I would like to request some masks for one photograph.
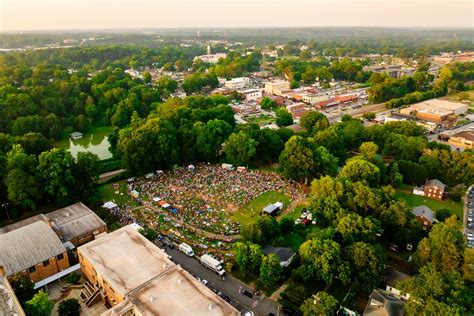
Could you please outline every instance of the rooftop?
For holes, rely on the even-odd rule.
[[[365,316],[400,316],[404,315],[404,302],[398,298],[394,296],[390,295],[390,293],[384,290],[380,289],[374,289],[371,294],[368,301],[363,314]]]
[[[98,274],[102,277],[122,296],[123,296],[170,268],[174,263],[169,260],[167,254],[150,242],[133,228],[129,225],[79,247],[78,252],[88,261],[93,265]]]
[[[445,190],[446,186],[446,185],[439,180],[436,179],[426,180],[425,186],[435,186],[441,189],[441,190]]]
[[[42,222],[48,223],[48,220],[44,214],[39,214],[34,216],[33,216],[17,222],[4,227],[0,227],[0,235],[20,228],[39,221],[44,221]]]
[[[421,216],[427,219],[431,222],[433,222],[435,218],[435,215],[433,211],[428,207],[424,205],[420,206],[418,206],[413,208],[413,212],[416,217]]]
[[[14,316],[25,315],[22,308],[15,295],[13,290],[6,277],[3,276],[1,271],[2,267],[0,267],[0,315],[10,315]]]
[[[33,266],[59,254],[66,252],[66,248],[48,224],[43,221],[38,221],[30,224],[4,234],[0,235],[0,264],[6,268],[6,275],[9,276]]]
[[[423,101],[412,105],[410,106],[418,110],[422,108],[428,108],[442,110],[454,111],[459,109],[462,108],[466,107],[466,104],[439,99],[433,99]]]
[[[106,225],[102,219],[86,206],[80,202],[75,204],[74,204],[47,214],[46,217],[55,225],[60,231],[65,241],[68,241],[97,229]]]
[[[138,288],[127,295],[127,299],[113,308],[102,314],[102,316],[115,315],[119,315],[133,306],[142,316],[161,315],[177,316],[184,315],[208,316],[229,315],[241,315],[238,311],[224,301],[218,296],[179,266],[173,266],[148,282]]]
[[[275,247],[268,245],[267,245],[263,247],[262,251],[267,255],[271,254],[272,253],[276,254],[280,259],[282,261],[287,261],[292,258],[295,254],[295,250],[294,252],[291,248],[281,247]]]
[[[474,131],[462,131],[452,135],[450,136],[453,137],[464,138],[466,140],[470,141],[474,141]]]

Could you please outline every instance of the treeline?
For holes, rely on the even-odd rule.
[[[420,69],[411,76],[405,76],[399,79],[392,78],[385,74],[373,73],[368,80],[370,87],[368,91],[370,102],[378,103],[387,101],[385,105],[389,109],[418,102],[432,98],[445,95],[450,88],[458,91],[462,91],[467,89],[464,83],[474,79],[474,63],[469,63],[458,63],[450,64],[442,68],[436,80],[433,75],[427,73],[424,69]]]
[[[362,71],[362,68],[369,62],[354,61],[349,58],[344,58],[340,60],[335,60],[331,63],[323,58],[317,61],[292,58],[284,58],[275,62],[275,74],[277,75],[284,76],[293,83],[294,86],[302,82],[305,84],[312,84],[318,79],[322,82],[327,82],[332,79],[352,81],[353,82],[365,82],[369,78],[370,74]]]
[[[35,209],[37,205],[63,206],[78,200],[88,201],[94,194],[94,185],[92,180],[96,178],[98,171],[98,159],[96,155],[84,152],[79,153],[75,160],[70,153],[64,150],[56,148],[43,152],[37,156],[33,154],[29,154],[19,145],[15,145],[4,155],[0,153],[0,177],[2,181],[0,188],[0,193],[4,201],[9,200],[9,216],[18,217],[22,209]]]
[[[241,226],[243,241],[235,244],[235,269],[253,277],[258,276],[257,285],[264,289],[276,290],[285,275],[291,275],[287,287],[280,295],[283,306],[295,311],[299,310],[305,315],[330,315],[335,313],[339,305],[333,294],[342,287],[349,292],[345,306],[357,311],[354,296],[365,298],[375,288],[382,286],[387,270],[388,259],[384,248],[391,243],[399,245],[418,244],[414,257],[413,270],[419,272],[418,276],[402,282],[397,287],[413,296],[405,308],[410,315],[430,313],[438,308],[444,314],[472,312],[471,298],[473,289],[467,284],[472,278],[472,273],[460,274],[470,265],[464,257],[465,241],[455,217],[448,218],[443,222],[435,225],[428,236],[405,201],[397,199],[393,187],[381,183],[384,165],[378,154],[378,145],[369,141],[360,144],[356,155],[346,161],[337,177],[321,176],[312,181],[309,211],[318,227],[296,225],[291,217],[285,217],[280,220],[264,215],[258,218],[255,223]],[[302,240],[297,250],[298,256],[289,268],[283,270],[272,257],[263,255],[262,248],[269,244],[278,247],[294,246],[293,240]],[[400,174],[390,170],[389,175],[401,181]],[[443,285],[441,290],[433,291],[433,284]],[[314,288],[315,281],[322,283],[315,294]],[[393,132],[404,127],[391,125]],[[417,130],[412,127],[409,134],[418,134]],[[461,294],[449,296],[454,291]],[[300,136],[295,136],[287,143]]]
[[[145,120],[134,123],[132,127],[120,130],[117,139],[117,144],[115,149],[122,158],[125,168],[134,174],[142,174],[159,169],[168,168],[176,164],[183,164],[201,161],[206,162],[216,162],[225,157],[236,164],[242,164],[257,160],[266,163],[277,161],[284,144],[293,133],[286,129],[275,130],[265,129],[260,129],[258,125],[240,125],[236,127],[233,110],[228,106],[228,98],[220,96],[207,97],[199,96],[193,96],[183,99],[172,99],[158,106],[155,113]]]

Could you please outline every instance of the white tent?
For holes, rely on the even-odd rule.
[[[104,202],[103,207],[110,210],[111,209],[118,207],[118,205],[111,201],[109,201],[105,203]]]

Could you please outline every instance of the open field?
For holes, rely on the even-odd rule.
[[[471,106],[473,102],[474,104],[474,90],[468,90],[470,91],[465,91],[457,93],[453,93],[446,96],[442,98],[447,100],[460,102],[459,99],[459,95],[465,93],[467,93],[469,96],[469,101],[471,102]]]
[[[271,203],[279,202],[283,203],[286,208],[289,204],[291,200],[284,194],[280,192],[273,191],[269,191],[260,195],[251,201],[239,211],[237,211],[232,215],[232,219],[242,224],[246,224],[254,222],[264,207]]]
[[[407,202],[409,206],[414,207],[422,205],[426,205],[434,211],[436,212],[440,209],[447,209],[451,210],[452,214],[457,215],[461,220],[463,217],[463,206],[461,202],[456,202],[448,199],[443,201],[440,201],[421,196],[418,196],[411,193],[411,191],[403,190],[397,190],[396,194],[396,198],[403,199]]]

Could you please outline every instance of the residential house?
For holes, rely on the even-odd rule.
[[[447,188],[445,184],[440,181],[436,179],[432,179],[434,180],[427,180],[424,187],[425,196],[433,199],[442,200],[447,197]]]
[[[428,207],[424,205],[420,206],[418,206],[413,208],[413,214],[414,214],[417,221],[422,225],[424,230],[429,229],[433,224],[436,220],[435,217],[435,213]]]
[[[404,316],[404,309],[405,301],[401,297],[397,297],[395,293],[392,291],[380,289],[374,289],[370,295],[367,304],[363,313],[364,316]]]
[[[291,249],[292,248],[282,247],[275,247],[268,245],[267,245],[263,247],[262,251],[267,255],[271,254],[275,254],[279,257],[280,261],[280,265],[284,267],[288,267],[296,256],[296,252]]]

